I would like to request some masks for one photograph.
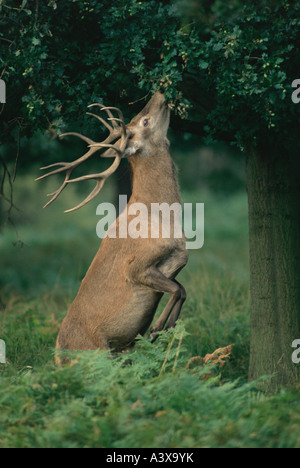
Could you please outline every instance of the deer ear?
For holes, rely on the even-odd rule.
[[[127,158],[133,155],[139,150],[139,146],[137,142],[131,141],[129,140],[127,145],[123,154],[123,158]],[[110,148],[105,151],[105,152],[101,154],[101,158],[115,158],[117,154],[116,151],[111,148]],[[120,147],[120,139],[116,144],[117,147]]]

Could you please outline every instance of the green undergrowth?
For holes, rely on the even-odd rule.
[[[17,230],[6,228],[0,235],[0,338],[6,342],[7,364],[0,364],[0,447],[50,447],[161,448],[192,447],[299,447],[300,407],[299,390],[284,390],[272,398],[259,391],[260,382],[248,383],[250,321],[247,205],[246,194],[241,192],[226,196],[214,195],[206,191],[182,194],[184,202],[205,202],[205,241],[202,249],[190,252],[189,262],[177,278],[187,290],[187,299],[182,310],[180,321],[174,331],[164,332],[154,344],[141,337],[129,353],[111,357],[102,351],[71,354],[70,361],[62,367],[54,364],[54,348],[60,325],[100,244],[95,232],[97,222],[96,203],[68,216],[62,211],[82,201],[83,193],[71,190],[46,211],[41,209],[43,198],[56,187],[41,187],[32,183],[35,173],[22,178],[22,184],[16,186],[15,201],[22,211],[16,223]],[[231,353],[223,360],[224,364],[204,365],[202,359],[216,350],[233,344]],[[161,313],[168,299],[166,295],[159,306],[157,314]],[[102,197],[106,202],[110,195],[109,191]]]
[[[199,363],[189,364],[189,354],[185,345],[188,335],[181,321],[176,329],[162,334],[154,346],[142,337],[131,352],[114,357],[103,351],[93,351],[68,354],[69,363],[58,367],[50,363],[36,370],[26,367],[17,372],[8,365],[2,370],[0,380],[0,441],[1,447],[70,448],[117,448],[128,447],[132,448],[151,447],[155,448],[232,447],[294,447],[300,445],[298,428],[300,421],[300,405],[297,393],[285,391],[275,397],[266,397],[256,389],[257,383],[241,385],[239,381],[223,382],[221,370],[218,366],[205,366]]]

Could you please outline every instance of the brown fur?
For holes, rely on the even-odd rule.
[[[57,347],[64,350],[109,349],[120,351],[131,345],[139,334],[144,334],[150,326],[163,293],[169,293],[171,297],[164,311],[152,328],[152,333],[161,330],[169,319],[169,326],[174,326],[185,298],[185,290],[175,279],[178,273],[185,265],[188,258],[184,239],[170,239],[120,238],[106,237],[103,241],[62,324],[57,341]],[[133,119],[127,127],[133,133],[128,145],[128,155],[133,177],[132,184],[132,195],[128,203],[128,209],[133,203],[142,202],[150,208],[151,203],[181,203],[173,162],[170,156],[166,136],[169,120],[169,112],[163,95],[157,92],[140,114]],[[149,127],[143,128],[143,120],[145,116],[150,118]],[[116,223],[118,233],[119,218]],[[106,157],[111,156],[108,149]],[[129,223],[133,216],[128,216]]]

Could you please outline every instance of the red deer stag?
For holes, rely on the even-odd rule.
[[[136,238],[118,235],[114,238],[107,235],[102,241],[100,247],[62,324],[57,341],[57,349],[68,350],[90,350],[99,348],[121,351],[131,346],[139,334],[144,335],[151,324],[158,305],[164,293],[170,293],[170,298],[163,312],[151,328],[150,334],[154,341],[157,332],[167,328],[174,327],[186,297],[185,288],[174,279],[187,262],[188,258],[184,234],[179,238],[173,235],[174,230],[170,229],[171,235],[167,238],[161,234],[155,238]],[[39,179],[65,172],[65,180],[61,186],[52,196],[47,206],[55,200],[69,183],[92,179],[97,181],[96,187],[86,199],[72,211],[81,207],[98,195],[106,180],[118,167],[122,158],[129,158],[132,174],[132,195],[125,210],[114,223],[117,233],[122,216],[127,216],[127,226],[133,217],[130,213],[130,206],[135,203],[142,203],[150,209],[151,203],[166,203],[170,206],[175,203],[180,203],[180,196],[173,163],[169,153],[169,143],[167,137],[170,115],[163,92],[157,91],[145,107],[129,124],[125,125],[122,113],[119,109],[93,103],[107,113],[107,120],[95,114],[88,114],[97,118],[109,131],[109,135],[102,143],[96,143],[83,135],[75,133],[68,133],[63,135],[74,135],[84,140],[89,146],[88,152],[82,157],[72,162],[55,164],[42,169],[53,169]],[[101,156],[116,158],[110,168],[101,173],[70,179],[73,170],[102,148],[107,148]],[[175,215],[170,218],[174,229]],[[118,114],[117,118],[113,116],[113,112]],[[150,233],[150,221],[148,227]]]

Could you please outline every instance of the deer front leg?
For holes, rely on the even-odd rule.
[[[171,296],[164,310],[151,329],[151,337],[153,341],[156,339],[155,333],[163,329],[168,319],[171,315],[170,323],[168,324],[168,328],[174,327],[180,313],[183,304],[186,298],[186,292],[183,286],[175,280],[172,280],[163,275],[156,267],[151,267],[141,274],[140,272],[134,280],[138,283],[151,288],[158,292],[165,293],[169,293]]]

